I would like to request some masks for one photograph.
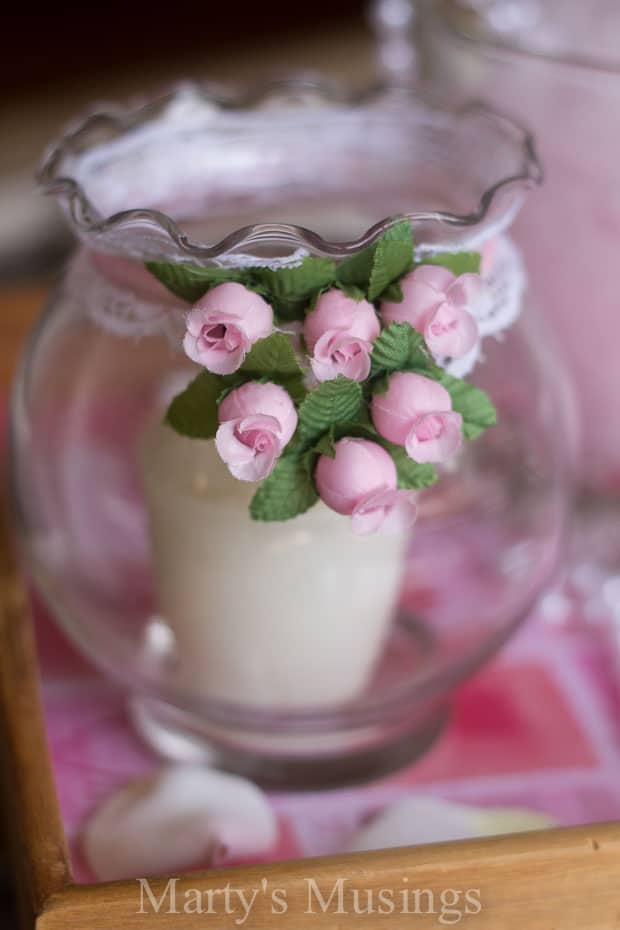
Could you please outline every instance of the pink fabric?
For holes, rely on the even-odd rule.
[[[272,801],[280,820],[280,841],[270,860],[336,853],[367,817],[408,792],[415,791],[482,806],[517,805],[544,812],[566,825],[620,818],[620,699],[601,643],[586,636],[554,631],[534,621],[513,641],[504,653],[460,690],[447,731],[421,761],[371,785],[317,793],[272,794]],[[40,607],[36,611],[42,665],[44,705],[57,786],[78,882],[92,880],[79,854],[77,839],[80,823],[99,802],[133,776],[151,771],[160,763],[141,743],[126,720],[124,696],[102,679],[75,654]]]

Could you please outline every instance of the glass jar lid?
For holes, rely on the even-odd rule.
[[[620,4],[615,0],[513,0],[445,0],[442,11],[458,31],[475,40],[488,42],[546,57],[599,68],[620,68]]]

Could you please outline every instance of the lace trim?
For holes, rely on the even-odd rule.
[[[137,340],[163,333],[174,347],[180,348],[185,330],[184,314],[173,304],[161,304],[141,298],[133,292],[112,283],[96,269],[86,252],[80,252],[70,266],[64,285],[66,294],[77,310],[85,315],[103,329],[118,336]]]
[[[66,279],[66,296],[74,302],[77,312],[82,312],[103,329],[121,337],[137,340],[162,333],[180,353],[185,327],[184,315],[178,305],[157,303],[141,298],[134,293],[112,283],[94,267],[86,252],[81,252],[73,262]],[[481,337],[480,343],[465,357],[452,361],[437,359],[449,373],[457,377],[463,377],[470,373],[483,355],[483,340],[490,336],[498,337],[517,320],[521,310],[526,277],[520,253],[509,237],[501,237],[497,244],[492,271],[485,276],[486,294],[471,309],[477,320]],[[275,268],[297,264],[308,254],[306,250],[300,249],[285,259],[266,260],[247,255],[231,255],[221,260],[220,265],[228,267],[267,266]]]
[[[477,321],[481,339],[476,347],[467,355],[459,359],[451,361],[436,359],[452,376],[463,378],[470,374],[479,360],[484,358],[483,347],[484,339],[491,336],[501,338],[502,334],[515,323],[522,310],[523,296],[527,283],[527,279],[520,251],[508,236],[502,236],[498,241],[492,268],[484,277],[486,286],[484,295],[470,308]]]

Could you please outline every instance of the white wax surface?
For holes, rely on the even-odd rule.
[[[160,612],[175,633],[183,689],[197,695],[264,707],[320,707],[351,699],[366,687],[390,625],[401,579],[404,537],[353,536],[348,518],[338,515],[319,502],[307,513],[284,523],[254,522],[247,509],[257,485],[235,480],[218,457],[213,442],[185,439],[159,423],[149,428],[143,446],[144,481],[148,505],[154,570]]]

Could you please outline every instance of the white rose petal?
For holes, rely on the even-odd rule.
[[[277,821],[265,795],[252,783],[242,778],[197,766],[169,766],[152,776],[137,779],[104,802],[87,821],[82,834],[82,848],[87,862],[98,879],[104,881],[164,874],[199,865],[222,864],[230,860],[263,854],[272,848],[277,839]]]
[[[386,808],[356,834],[345,850],[352,852],[447,841],[550,828],[557,825],[549,816],[519,808],[483,808],[458,804],[434,797],[417,795],[404,798]]]

